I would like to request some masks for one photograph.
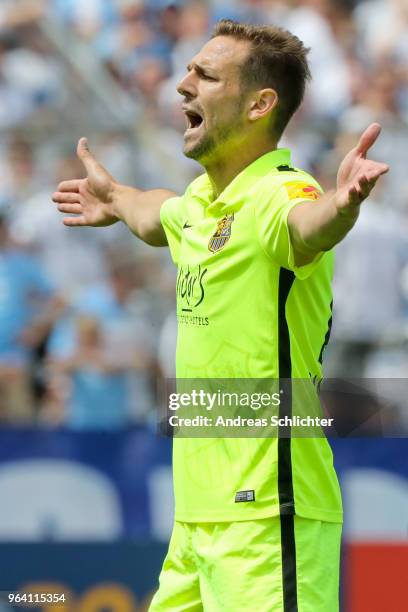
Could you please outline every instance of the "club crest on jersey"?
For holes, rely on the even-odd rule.
[[[216,231],[209,241],[208,249],[214,253],[220,251],[225,245],[231,237],[231,226],[234,219],[234,213],[231,213],[222,218],[217,224],[217,228]]]

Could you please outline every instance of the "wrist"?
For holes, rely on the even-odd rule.
[[[126,187],[118,183],[113,183],[112,187],[111,202],[111,209],[112,215],[116,221],[124,221],[123,212],[123,199],[124,201]]]
[[[115,182],[112,189],[112,205],[111,210],[116,220],[126,223],[129,213],[134,207],[135,197],[143,191],[136,188],[123,185]]]

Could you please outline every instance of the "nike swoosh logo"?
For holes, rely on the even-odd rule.
[[[185,229],[193,227],[193,226],[189,224],[186,222],[183,227],[183,229]]]

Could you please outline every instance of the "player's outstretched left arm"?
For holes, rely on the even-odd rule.
[[[362,202],[368,197],[380,177],[389,171],[389,165],[367,159],[367,153],[379,137],[381,130],[381,126],[373,122],[362,135],[357,146],[349,152],[340,165],[337,177],[337,188],[325,194],[318,200],[313,202],[309,201],[300,204],[292,209],[289,214],[288,221],[292,244],[295,255],[295,261],[298,266],[304,265],[313,260],[317,253],[330,250],[343,239],[356,223]]]

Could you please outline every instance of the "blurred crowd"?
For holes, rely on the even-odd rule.
[[[310,57],[313,78],[303,107],[292,122],[280,145],[292,148],[294,164],[312,172],[326,189],[334,186],[338,164],[370,121],[380,121],[384,131],[372,154],[391,165],[391,171],[364,206],[357,226],[337,251],[333,331],[326,358],[326,376],[405,377],[408,372],[408,182],[405,157],[408,140],[408,1],[402,0],[209,0],[0,0],[0,324],[0,423],[109,430],[141,422],[154,422],[154,408],[159,401],[161,381],[174,374],[175,318],[174,285],[175,273],[165,249],[145,248],[120,223],[105,229],[82,228],[73,230],[64,227],[49,198],[60,180],[83,175],[74,151],[78,137],[88,135],[95,154],[118,180],[144,188],[162,186],[181,192],[201,169],[182,155],[183,117],[176,85],[190,59],[206,40],[216,20],[225,17],[256,23],[276,23],[295,33],[311,48]]]

